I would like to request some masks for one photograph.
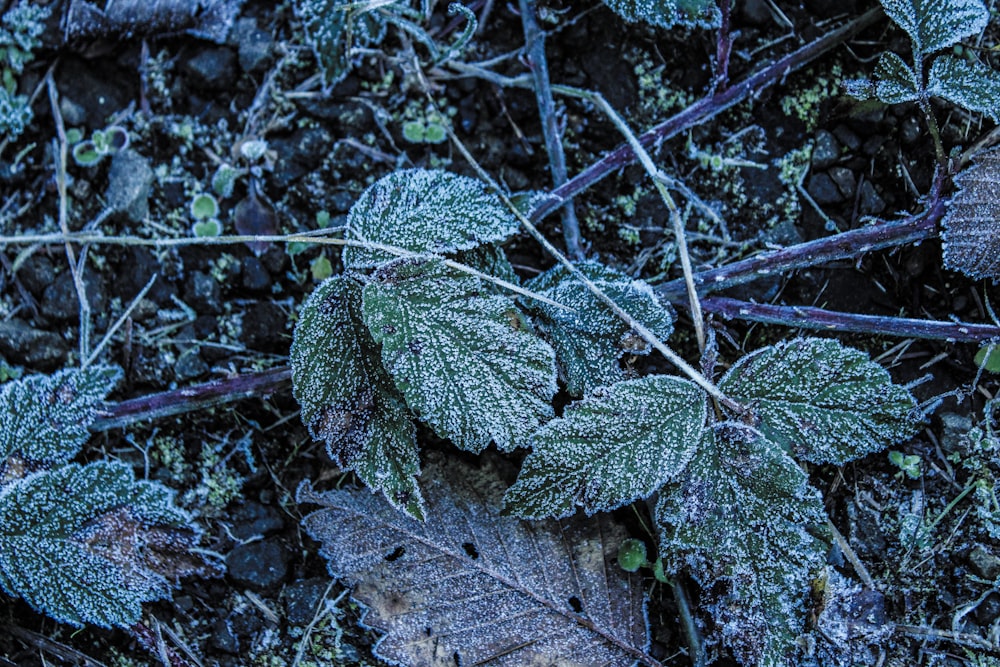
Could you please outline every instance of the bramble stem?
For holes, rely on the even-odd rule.
[[[537,22],[534,0],[520,0],[519,3],[525,41],[546,148],[548,155],[553,186],[557,188],[565,184],[567,180],[567,172],[565,158],[552,93],[545,52],[544,35]],[[575,261],[583,260],[585,256],[579,225],[572,200],[567,200],[562,208],[562,230],[568,256]]]

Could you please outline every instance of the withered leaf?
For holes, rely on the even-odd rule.
[[[648,641],[642,578],[616,566],[617,549],[628,533],[608,515],[559,521],[526,522],[500,514],[506,465],[497,457],[484,457],[481,468],[430,454],[420,483],[425,492],[427,521],[421,523],[393,509],[383,497],[360,490],[315,491],[308,482],[298,489],[298,502],[323,505],[303,520],[304,527],[322,546],[331,574],[354,588],[353,598],[367,608],[363,621],[371,627],[386,633],[376,646],[375,656],[396,664],[417,665],[473,665],[631,665],[637,660],[659,664],[645,653]]]
[[[128,38],[138,34],[157,34],[186,31],[193,35],[220,43],[224,41],[245,0],[117,0],[113,2],[92,2],[85,0],[71,0],[64,21],[64,30],[67,39],[102,37],[106,38],[113,37]]]
[[[959,190],[948,206],[948,210],[942,222],[943,260],[946,268],[959,271],[976,279],[1000,277],[1000,182],[1000,147],[977,153],[974,158],[975,164],[958,174],[954,180]]]

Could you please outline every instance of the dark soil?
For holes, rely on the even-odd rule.
[[[138,238],[190,237],[192,193],[209,190],[220,161],[237,161],[243,141],[265,138],[270,152],[255,167],[263,215],[237,214],[237,205],[250,194],[246,176],[220,201],[223,232],[293,233],[342,224],[352,203],[372,181],[399,166],[429,166],[474,173],[449,144],[414,144],[401,135],[402,119],[421,117],[429,104],[405,55],[414,47],[393,35],[330,91],[322,91],[315,63],[289,5],[250,0],[222,45],[184,34],[107,35],[64,43],[55,22],[20,85],[29,94],[39,85],[32,127],[0,155],[3,233],[7,236],[58,231],[56,124],[42,80],[51,67],[63,123],[87,136],[114,123],[129,130],[129,148],[89,168],[68,164],[69,227]],[[370,656],[375,637],[359,628],[359,610],[328,577],[316,544],[301,533],[294,491],[303,479],[348,484],[302,426],[289,388],[258,398],[95,435],[86,456],[122,458],[172,487],[205,530],[204,547],[225,556],[224,578],[185,581],[172,600],[149,605],[147,623],[196,665],[270,665],[301,664],[381,664]],[[915,107],[866,108],[842,97],[838,81],[870,72],[869,57],[897,35],[884,24],[705,126],[659,147],[656,159],[729,223],[726,230],[696,212],[691,219],[693,260],[702,267],[732,261],[772,244],[787,245],[917,210],[933,176],[933,146]],[[978,521],[970,499],[950,510],[926,544],[900,541],[908,513],[937,517],[973,476],[963,438],[999,385],[995,376],[976,377],[973,345],[840,334],[843,341],[881,357],[899,383],[930,377],[914,390],[923,401],[945,396],[926,432],[902,448],[921,457],[923,476],[903,480],[884,454],[810,472],[836,525],[878,582],[885,616],[895,623],[992,637],[1000,622],[1000,594],[986,595],[1000,571],[1000,545]],[[92,346],[153,277],[157,279],[103,355],[126,370],[116,401],[286,364],[297,308],[323,275],[321,255],[339,272],[338,254],[330,249],[204,245],[157,249],[96,244],[83,262]],[[715,40],[711,31],[663,31],[623,23],[603,6],[546,4],[551,80],[600,91],[639,132],[698,98],[709,84]],[[927,244],[757,281],[728,294],[861,313],[988,322],[987,302],[1000,303],[1000,290],[942,270],[939,243]],[[5,245],[0,256],[0,353],[7,366],[45,373],[80,361],[81,309],[63,245]],[[452,125],[482,166],[514,191],[552,188],[534,94],[474,79],[446,80],[430,72],[434,103],[453,110]],[[628,167],[575,200],[590,255],[654,282],[679,276],[665,210],[639,167]],[[0,665],[160,664],[125,632],[61,627],[15,599],[0,597]],[[791,26],[764,2],[740,2],[732,21],[738,34],[730,75],[733,81],[827,29],[831,3],[775,3]],[[621,142],[620,136],[589,104],[558,99],[570,176]],[[966,664],[962,642],[937,642],[900,630],[875,649],[887,664]],[[481,61],[522,47],[522,25],[510,6],[497,2],[466,60]],[[780,327],[715,321],[723,362],[794,333]],[[670,664],[687,665],[668,590],[653,594],[654,651]],[[948,148],[969,145],[989,129],[977,119],[941,108]],[[507,251],[525,277],[553,264],[528,236],[514,240]],[[698,356],[683,313],[674,343],[690,360]],[[797,162],[810,203],[781,173],[809,145]],[[551,215],[541,227],[555,243],[561,240],[559,215]],[[837,13],[859,14],[869,3],[836,3]],[[443,31],[449,20],[440,7],[433,24]],[[515,58],[505,66],[511,76],[525,71]]]

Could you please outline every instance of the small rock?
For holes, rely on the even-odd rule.
[[[287,348],[289,343],[285,333],[285,325],[288,319],[284,311],[277,305],[270,301],[261,301],[253,304],[248,308],[243,318],[242,340],[248,348],[256,351],[269,352],[279,351],[279,348]]]
[[[60,336],[50,332],[34,329],[21,320],[14,318],[0,323],[0,353],[14,364],[27,366],[43,371],[52,371],[64,364],[67,356],[67,345]]]
[[[838,141],[850,151],[857,151],[861,146],[862,142],[859,136],[852,130],[844,125],[840,125],[833,130],[833,133]]]
[[[226,561],[229,576],[239,585],[244,586],[258,592],[274,589],[283,582],[287,574],[288,552],[275,540],[265,540],[238,545],[228,555]]]
[[[79,314],[79,302],[73,277],[69,271],[64,271],[44,290],[40,306],[41,313],[48,319],[55,322],[77,321]],[[83,281],[89,305],[92,313],[98,314],[103,313],[106,303],[104,281],[99,274],[85,273]]]
[[[974,609],[973,616],[977,623],[982,627],[990,627],[1000,616],[1000,595],[994,592],[990,594]]]
[[[844,167],[832,167],[828,172],[831,178],[836,185],[843,198],[847,200],[853,200],[856,193],[857,183],[852,171]]]
[[[230,532],[237,540],[248,540],[254,537],[270,535],[283,529],[284,523],[281,514],[274,508],[257,502],[247,501],[231,512],[232,525]]]
[[[830,132],[826,130],[819,130],[816,135],[812,151],[811,161],[812,167],[816,170],[823,170],[833,165],[840,156],[840,145],[835,136]]]
[[[219,314],[221,310],[221,288],[218,282],[209,274],[195,271],[190,274],[185,284],[185,302],[199,313],[208,314]]]
[[[131,222],[141,222],[148,214],[148,202],[155,176],[148,159],[134,151],[126,149],[113,157],[109,174],[105,198],[110,209],[115,212],[124,213]]]
[[[288,184],[297,180],[307,173],[318,167],[330,149],[333,142],[331,135],[323,129],[315,128],[303,128],[295,131],[290,136],[276,139],[271,142],[271,147],[276,151],[278,158],[275,166],[274,179],[278,182]]]
[[[257,292],[266,290],[270,287],[272,282],[271,277],[258,257],[254,256],[248,256],[241,261],[241,282],[243,287],[248,290]]]
[[[309,623],[315,615],[319,604],[330,583],[330,579],[317,577],[298,581],[286,587],[283,592],[287,620],[290,625],[304,625]]]
[[[185,381],[197,378],[208,373],[210,369],[207,363],[202,359],[197,348],[193,347],[183,352],[180,357],[174,365],[174,372],[175,376],[178,381]]]
[[[225,91],[231,88],[235,82],[237,77],[236,67],[237,55],[230,49],[226,47],[212,47],[204,50],[186,62],[184,68],[192,84],[196,87],[211,91]]]
[[[898,131],[901,144],[909,146],[915,144],[922,134],[922,129],[920,124],[916,117],[908,116],[902,120]]]
[[[25,260],[17,272],[17,277],[28,291],[38,299],[54,279],[55,269],[53,262],[47,257],[36,252]]]
[[[255,19],[251,17],[245,17],[237,21],[234,31],[234,36],[238,44],[238,59],[240,67],[244,72],[253,73],[261,71],[266,67],[271,55],[273,47],[273,39],[270,33],[259,28]]]
[[[753,26],[762,27],[766,26],[773,22],[772,14],[765,0],[746,0],[737,5],[737,10],[742,20]]]
[[[995,580],[1000,574],[1000,558],[981,546],[976,546],[969,555],[969,562],[970,568],[975,575],[990,581]]]
[[[946,412],[937,415],[941,425],[940,442],[943,450],[947,453],[957,451],[965,446],[964,441],[967,434],[973,426],[973,422],[971,418],[968,414],[962,414],[951,412]]]
[[[879,195],[870,181],[867,180],[862,183],[860,192],[859,211],[861,215],[877,215],[883,212],[886,208],[886,203]]]
[[[815,174],[810,177],[806,188],[809,195],[814,199],[817,204],[824,205],[837,203],[843,200],[843,196],[829,174],[825,172],[821,172]]]
[[[217,650],[234,655],[239,654],[239,642],[228,619],[218,619],[213,626],[212,633],[210,640],[210,646]]]

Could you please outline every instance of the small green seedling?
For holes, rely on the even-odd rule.
[[[411,120],[404,123],[402,129],[403,137],[408,141],[412,143],[425,143],[438,144],[447,141],[447,129],[440,123],[434,121],[420,119],[422,120]]]
[[[904,455],[901,451],[893,450],[888,453],[889,460],[900,470],[894,475],[898,479],[902,479],[904,476],[910,479],[918,479],[921,475],[921,457],[917,455]]]
[[[978,350],[974,360],[976,366],[992,373],[1000,373],[1000,346],[993,344],[987,344]]]
[[[218,219],[219,207],[217,200],[211,194],[199,193],[192,200],[190,204],[190,212],[195,221],[192,227],[192,233],[199,238],[218,237],[222,232],[222,225]]]
[[[115,154],[127,148],[129,141],[128,131],[119,126],[110,126],[102,130],[95,130],[90,140],[79,141],[73,146],[72,153],[74,160],[79,166],[88,167],[98,164],[105,156]]]

